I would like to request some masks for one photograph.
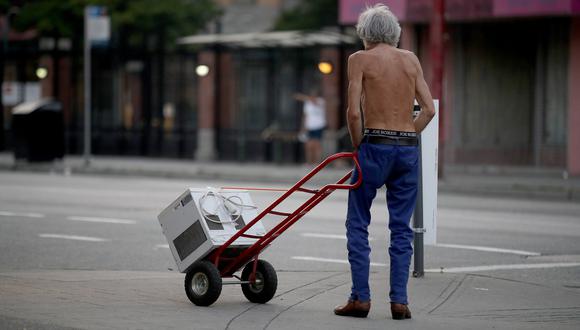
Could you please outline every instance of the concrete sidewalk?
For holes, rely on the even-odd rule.
[[[67,156],[64,160],[50,163],[36,163],[16,162],[11,153],[0,153],[0,170],[9,171],[21,171],[48,172],[67,175],[76,174],[120,175],[229,181],[249,181],[288,185],[296,182],[308,172],[309,168],[304,166],[256,163],[230,163],[224,162],[206,163],[187,160],[126,157],[94,156],[87,167],[81,156]],[[561,171],[550,169],[518,168],[483,166],[474,167],[447,166],[444,178],[439,181],[439,191],[452,193],[471,194],[564,200],[580,200],[580,178],[569,178]],[[316,184],[335,182],[350,169],[343,163],[323,170],[313,180]]]
[[[413,320],[395,321],[390,318],[387,296],[388,270],[371,273],[371,285],[374,296],[372,308],[368,318],[362,319],[334,316],[333,307],[344,302],[350,287],[350,277],[348,272],[298,272],[278,270],[279,286],[276,296],[267,304],[251,304],[244,298],[238,285],[225,286],[218,301],[210,307],[197,307],[189,302],[183,288],[183,275],[174,272],[82,271],[62,271],[15,272],[0,274],[0,323],[3,329],[59,329],[66,328],[101,329],[314,329],[502,329],[578,329],[580,325],[580,293],[574,290],[476,275],[431,273],[420,279],[410,278],[409,287]]]

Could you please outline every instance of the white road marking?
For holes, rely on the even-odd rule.
[[[480,246],[464,245],[454,244],[436,244],[437,247],[450,248],[463,249],[479,251],[487,252],[491,252],[513,254],[527,256],[540,256],[541,254],[537,252],[533,252],[529,251],[508,249],[490,247]],[[301,236],[304,237],[326,239],[337,239],[346,240],[346,235],[329,234],[311,233],[302,233]],[[373,237],[369,237],[369,241],[373,241],[375,239]]]
[[[68,216],[66,220],[75,221],[93,222],[100,223],[125,224],[136,224],[137,222],[138,221],[126,219],[107,218],[95,217],[73,216]]]
[[[156,250],[161,248],[168,249],[169,249],[169,245],[167,244],[157,244],[154,249]]]
[[[0,211],[0,216],[13,217],[18,217],[37,218],[43,218],[46,216],[45,215],[37,213],[21,213],[4,211]]]
[[[514,270],[537,269],[553,268],[574,267],[580,267],[580,263],[576,262],[574,263],[553,263],[519,264],[492,265],[480,266],[458,267],[446,268],[442,267],[438,269],[426,269],[425,272],[434,273],[463,273],[478,272],[498,270]],[[332,263],[349,264],[348,260],[335,259],[304,256],[294,256],[290,259],[297,260]],[[378,267],[385,267],[388,265],[381,263],[375,263],[371,262],[370,265]]]
[[[39,234],[38,236],[42,238],[54,238],[72,240],[84,241],[97,242],[103,242],[110,241],[110,239],[107,239],[95,237],[81,236],[71,235],[51,234],[44,233],[46,234]]]
[[[293,256],[292,259],[297,260],[309,261],[322,262],[332,263],[347,264],[349,263],[348,260],[335,259],[323,258],[314,257],[302,256]],[[380,263],[375,263],[371,262],[370,265],[372,266],[381,267],[385,267],[388,265]]]
[[[573,267],[579,267],[580,263],[541,263],[537,264],[517,264],[495,265],[478,266],[466,267],[457,267],[434,269],[426,269],[425,272],[436,273],[462,273],[481,272],[485,271],[506,270],[515,270],[538,269],[556,268]]]
[[[338,239],[345,240],[347,239],[346,235],[329,234],[309,233],[302,233],[301,236],[306,237],[314,238],[331,239]],[[369,237],[369,241],[373,241],[374,239],[373,237]]]
[[[17,214],[17,216],[33,218],[44,218],[45,216],[45,215],[37,213],[19,213],[21,214]]]
[[[512,254],[527,256],[540,256],[541,254],[537,252],[518,250],[506,249],[490,247],[478,246],[465,245],[451,244],[440,244],[438,243],[434,246],[439,247],[450,248],[463,249],[481,251],[488,252],[492,252]]]

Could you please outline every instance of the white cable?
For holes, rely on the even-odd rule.
[[[208,191],[201,197],[199,201],[201,213],[205,220],[218,224],[235,223],[239,220],[242,215],[243,208],[255,209],[258,207],[243,204],[241,197],[235,195],[227,197],[223,195],[219,192],[219,189],[208,187]],[[217,215],[220,208],[223,208],[232,220],[227,221],[215,220],[210,218],[209,215]],[[208,197],[214,197],[216,206],[212,213],[205,208],[205,202]],[[238,201],[234,201],[236,198]]]

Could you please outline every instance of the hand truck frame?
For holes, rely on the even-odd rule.
[[[266,303],[274,297],[277,287],[277,275],[271,264],[259,258],[260,253],[278,237],[330,194],[337,189],[346,190],[358,188],[362,182],[362,173],[356,152],[342,152],[330,156],[313,169],[289,189],[271,204],[267,207],[255,218],[234,234],[229,240],[202,259],[194,263],[186,274],[185,281],[185,290],[190,301],[199,306],[208,306],[212,304],[220,297],[222,285],[231,284],[241,284],[243,293],[249,301],[257,303]],[[355,167],[335,183],[325,185],[318,189],[310,189],[303,187],[311,178],[334,161],[342,158],[352,158]],[[289,213],[276,211],[275,208],[295,192],[310,193],[311,197],[294,211]],[[274,215],[284,217],[276,226],[262,236],[249,235],[245,233],[267,215]],[[231,246],[239,237],[253,238],[257,241],[248,247],[240,248]],[[266,188],[250,188],[222,187],[222,189],[233,189],[279,191],[281,190]],[[358,180],[353,184],[344,183],[353,175],[354,170],[358,171]],[[223,282],[222,278],[235,278],[237,281]],[[233,275],[243,267],[241,277]]]

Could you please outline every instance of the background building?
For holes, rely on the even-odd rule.
[[[285,143],[287,148],[261,140],[260,133],[271,124],[282,130],[295,130],[299,124],[299,110],[290,98],[291,91],[321,82],[327,98],[332,105],[328,110],[331,120],[326,146],[330,152],[349,148],[348,141],[341,140],[344,124],[343,112],[345,84],[344,65],[347,56],[361,46],[348,39],[359,14],[367,4],[382,2],[390,6],[403,24],[401,47],[412,50],[420,57],[427,79],[436,90],[434,46],[443,49],[442,108],[441,150],[442,161],[447,165],[485,165],[554,167],[564,169],[575,175],[580,174],[580,147],[580,135],[572,129],[580,116],[580,102],[573,98],[574,91],[580,91],[579,76],[580,57],[578,53],[580,2],[571,0],[551,1],[443,0],[444,33],[438,46],[433,35],[433,19],[436,9],[434,0],[406,1],[400,0],[370,1],[344,0],[340,2],[340,41],[333,45],[295,43],[290,49],[282,42],[233,42],[212,43],[212,39],[197,38],[183,39],[183,43],[204,44],[203,56],[216,59],[208,45],[220,44],[226,49],[222,55],[227,63],[236,63],[231,70],[223,71],[220,93],[218,110],[212,117],[218,123],[205,123],[217,130],[217,159],[290,161],[298,158],[279,156],[299,146],[293,142]],[[301,72],[302,68],[313,69],[317,61],[331,59],[337,69],[330,76],[320,75],[315,70]],[[284,72],[291,72],[298,80],[289,79]],[[211,95],[200,89],[198,95]],[[283,62],[287,69],[279,66]],[[249,118],[244,121],[240,115]]]
[[[529,0],[445,0],[444,5],[445,33],[442,41],[444,50],[443,117],[442,137],[445,163],[453,164],[553,166],[565,169],[576,175],[580,174],[580,134],[577,128],[580,123],[580,101],[575,97],[580,90],[580,1],[571,0],[551,1]],[[430,35],[432,20],[436,8],[433,0],[385,0],[402,22],[403,32],[401,47],[415,51],[419,56],[428,80],[433,84],[433,40]],[[354,24],[361,9],[368,3],[376,3],[380,1],[341,0],[340,17],[341,24]]]
[[[362,46],[353,32],[358,15],[371,0],[310,1],[290,0],[217,0],[206,2],[194,11],[199,18],[199,26],[183,26],[170,36],[157,24],[142,26],[145,21],[157,22],[167,17],[152,14],[129,25],[117,22],[110,46],[93,49],[93,153],[100,154],[176,157],[200,160],[255,161],[293,163],[302,161],[302,145],[296,138],[301,119],[301,104],[291,98],[293,93],[318,85],[327,101],[328,127],[324,139],[326,153],[351,149],[345,125],[346,58]],[[580,102],[575,96],[580,90],[580,0],[383,0],[400,19],[403,29],[401,47],[412,50],[419,56],[432,89],[442,98],[441,159],[444,165],[485,165],[555,167],[580,176],[580,130]],[[83,112],[82,36],[57,37],[32,29],[22,32],[8,31],[5,23],[7,46],[4,50],[4,133],[10,145],[10,108],[28,95],[53,96],[63,103],[68,154],[82,153]],[[298,24],[301,31],[278,31],[280,16],[299,22],[330,13],[334,18],[308,30]],[[111,18],[120,17],[128,10],[123,1],[112,1]],[[4,17],[4,23],[24,14],[24,5],[16,0],[21,11],[10,10]],[[329,63],[333,70],[324,74],[317,68],[320,62]],[[28,86],[27,94],[15,94],[13,86]],[[40,79],[35,73],[38,67],[46,68],[48,76]],[[196,71],[201,65],[207,69],[204,75]],[[316,8],[311,16],[303,8]],[[293,16],[286,14],[297,8]]]
[[[335,25],[319,31],[272,31],[284,10],[294,8],[300,1],[271,0],[267,1],[219,1],[225,13],[211,24],[207,32],[181,38],[178,43],[196,54],[197,64],[209,67],[209,74],[197,77],[198,89],[198,136],[195,156],[197,160],[266,161],[289,163],[302,162],[302,144],[297,138],[302,118],[302,106],[291,96],[297,92],[308,92],[310,88],[317,87],[327,101],[328,128],[324,137],[326,153],[333,153],[339,148],[345,136],[343,115],[340,109],[343,105],[344,65],[348,49],[352,50],[357,41],[354,37],[345,34]],[[317,65],[322,62],[329,63],[332,71],[322,74]],[[329,1],[334,3],[336,13],[337,1]]]

